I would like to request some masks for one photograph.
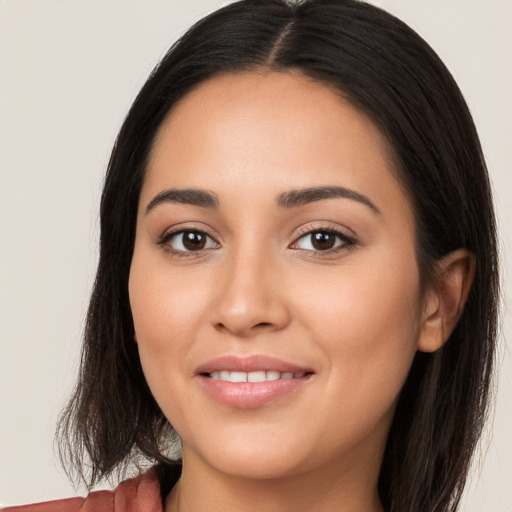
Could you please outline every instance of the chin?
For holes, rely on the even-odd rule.
[[[208,442],[204,437],[200,446],[190,448],[184,443],[184,460],[190,455],[191,450],[201,457],[206,463],[217,471],[221,473],[239,478],[254,479],[277,479],[296,474],[304,470],[305,461],[310,460],[310,455],[302,442],[288,442],[281,436],[265,436],[260,434],[248,436],[241,435],[235,436],[230,435],[226,436],[219,435],[215,436],[215,441]]]
[[[281,453],[268,453],[268,451],[259,449],[251,453],[244,453],[242,457],[240,453],[235,453],[231,451],[223,451],[223,457],[211,461],[211,465],[218,471],[237,478],[244,478],[248,480],[280,479],[298,474],[304,470],[303,464],[300,463],[294,455],[292,461],[289,456]]]

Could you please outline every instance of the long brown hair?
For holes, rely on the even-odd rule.
[[[68,467],[92,485],[142,456],[153,462],[169,463],[165,447],[173,430],[148,389],[133,338],[134,331],[128,296],[128,278],[134,243],[137,206],[148,157],[162,121],[179,99],[201,82],[218,73],[265,68],[277,71],[296,70],[334,88],[371,118],[382,131],[395,155],[397,175],[410,195],[415,214],[417,255],[424,284],[431,278],[435,263],[449,252],[464,246],[476,256],[476,274],[466,307],[454,332],[443,348],[432,354],[418,353],[400,397],[385,451],[379,484],[380,496],[386,511],[444,512],[457,510],[471,460],[486,417],[494,358],[497,325],[498,275],[495,220],[487,171],[473,120],[454,79],[428,44],[405,24],[377,7],[353,0],[306,0],[300,3],[283,0],[243,0],[227,6],[199,21],[171,48],[147,80],[124,121],[110,159],[101,202],[101,230],[99,266],[87,316],[80,373],[77,386],[61,418],[58,433],[62,456]]]

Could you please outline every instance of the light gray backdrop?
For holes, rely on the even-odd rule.
[[[97,214],[102,178],[112,143],[127,110],[150,70],[167,48],[194,20],[228,2],[211,0],[0,0],[0,503],[9,504],[33,502],[83,493],[84,489],[72,490],[54,458],[52,439],[57,415],[72,385],[77,367],[82,323],[95,268],[98,227]],[[512,291],[506,266],[511,264],[512,184],[511,171],[512,100],[512,1],[506,0],[383,0],[376,3],[401,17],[429,41],[453,73],[467,99],[478,126],[494,184],[501,230],[504,265],[505,295],[510,297]],[[511,355],[504,342],[505,335],[512,332],[512,318],[509,310],[503,314],[502,369],[492,435],[484,444],[485,461],[475,466],[462,511],[468,512],[512,512],[512,386]]]

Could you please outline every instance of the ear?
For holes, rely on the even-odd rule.
[[[427,292],[424,301],[421,331],[418,342],[418,350],[425,352],[433,352],[442,347],[449,337],[456,325],[461,315],[472,284],[475,272],[475,259],[472,253],[465,249],[459,249],[442,258],[437,265],[435,281]]]

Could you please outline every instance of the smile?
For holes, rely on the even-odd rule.
[[[196,368],[195,374],[207,396],[215,402],[222,405],[240,409],[254,409],[271,403],[279,398],[293,400],[298,397],[297,392],[307,388],[314,379],[315,371],[311,367],[260,354],[256,354],[248,356],[225,355],[206,362]]]
[[[281,379],[296,379],[304,377],[307,372],[300,372],[294,373],[290,372],[268,371],[263,371],[265,370],[248,372],[238,371],[222,371],[213,371],[207,375],[214,380],[218,380],[235,383],[250,382],[254,383],[258,382],[275,381]]]

